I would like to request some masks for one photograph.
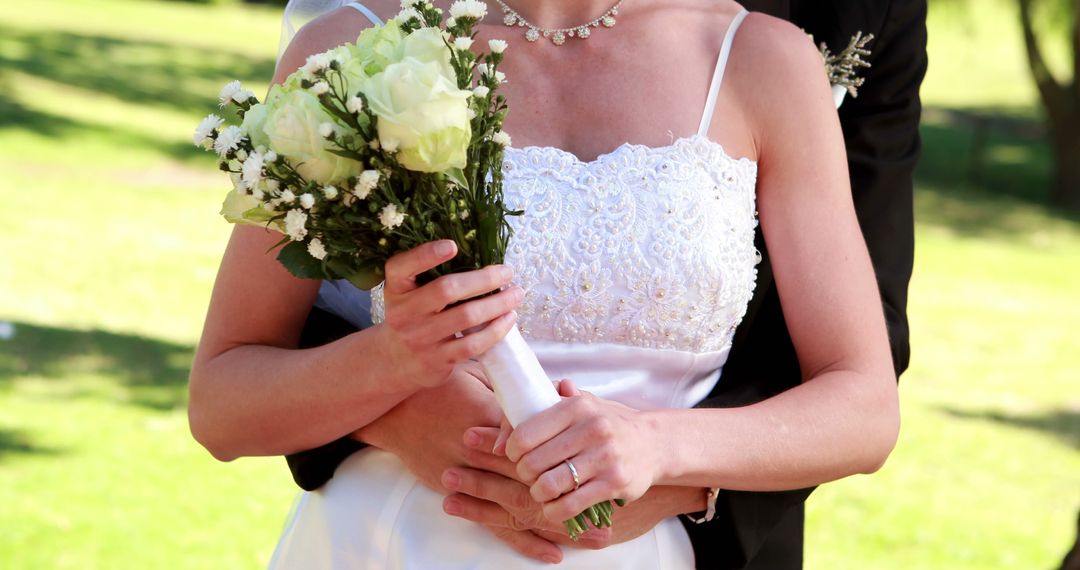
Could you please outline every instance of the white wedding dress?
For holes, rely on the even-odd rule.
[[[732,23],[721,50],[698,133],[659,148],[627,144],[586,163],[566,151],[550,147],[506,148],[504,194],[509,207],[526,213],[510,220],[514,231],[506,259],[527,294],[519,312],[519,327],[551,378],[572,378],[580,388],[639,409],[688,408],[705,397],[718,381],[735,329],[744,314],[754,287],[758,254],[754,247],[756,162],[732,157],[706,136],[734,34],[745,12]],[[271,568],[334,569],[494,569],[550,567],[521,556],[480,525],[442,513],[442,496],[419,483],[393,454],[369,447],[349,457],[321,490],[301,493],[271,562]],[[598,551],[565,548],[562,568],[693,569],[693,550],[682,524],[673,517],[637,539]],[[382,299],[376,290],[371,299],[344,281],[324,282],[316,305],[366,326],[369,309],[378,323]]]

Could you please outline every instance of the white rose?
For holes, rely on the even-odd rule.
[[[467,146],[471,135],[468,100],[471,92],[457,88],[455,83],[442,75],[437,63],[423,63],[413,58],[407,58],[401,62],[389,65],[383,72],[366,80],[364,91],[367,95],[370,109],[378,118],[378,135],[384,149],[398,151],[397,160],[407,169],[424,172],[440,172],[452,167],[465,167]]]
[[[359,173],[362,165],[357,161],[332,154],[328,150],[335,147],[318,132],[324,123],[333,123],[333,119],[322,107],[318,100],[309,92],[299,90],[283,94],[273,102],[264,124],[263,131],[268,141],[267,146],[288,158],[302,176],[308,180],[323,184],[335,183]]]

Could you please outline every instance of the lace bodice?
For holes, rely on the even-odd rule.
[[[658,148],[627,144],[588,163],[565,151],[549,146],[507,150],[504,166],[506,199],[510,208],[525,210],[525,215],[510,220],[514,231],[505,262],[515,269],[515,280],[527,294],[519,312],[519,325],[525,338],[580,343],[606,342],[641,347],[703,352],[718,350],[729,344],[734,330],[744,314],[754,287],[758,255],[754,247],[756,163],[729,157],[719,145],[702,136],[692,136]]]

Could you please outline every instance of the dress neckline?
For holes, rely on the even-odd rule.
[[[599,154],[596,158],[589,160],[584,160],[574,153],[556,146],[549,146],[531,145],[523,147],[506,147],[505,153],[517,152],[524,153],[553,151],[570,159],[576,164],[587,167],[604,162],[625,152],[634,151],[641,151],[655,153],[673,150],[687,144],[702,143],[720,153],[725,159],[740,163],[746,163],[756,166],[758,161],[745,157],[736,158],[730,155],[721,144],[700,133],[683,136],[666,145],[654,146],[638,143],[624,142],[610,151]]]

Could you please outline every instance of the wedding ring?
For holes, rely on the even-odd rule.
[[[580,486],[580,479],[577,471],[574,465],[569,460],[565,460],[564,462],[570,470],[574,483],[574,490],[576,491]]]

